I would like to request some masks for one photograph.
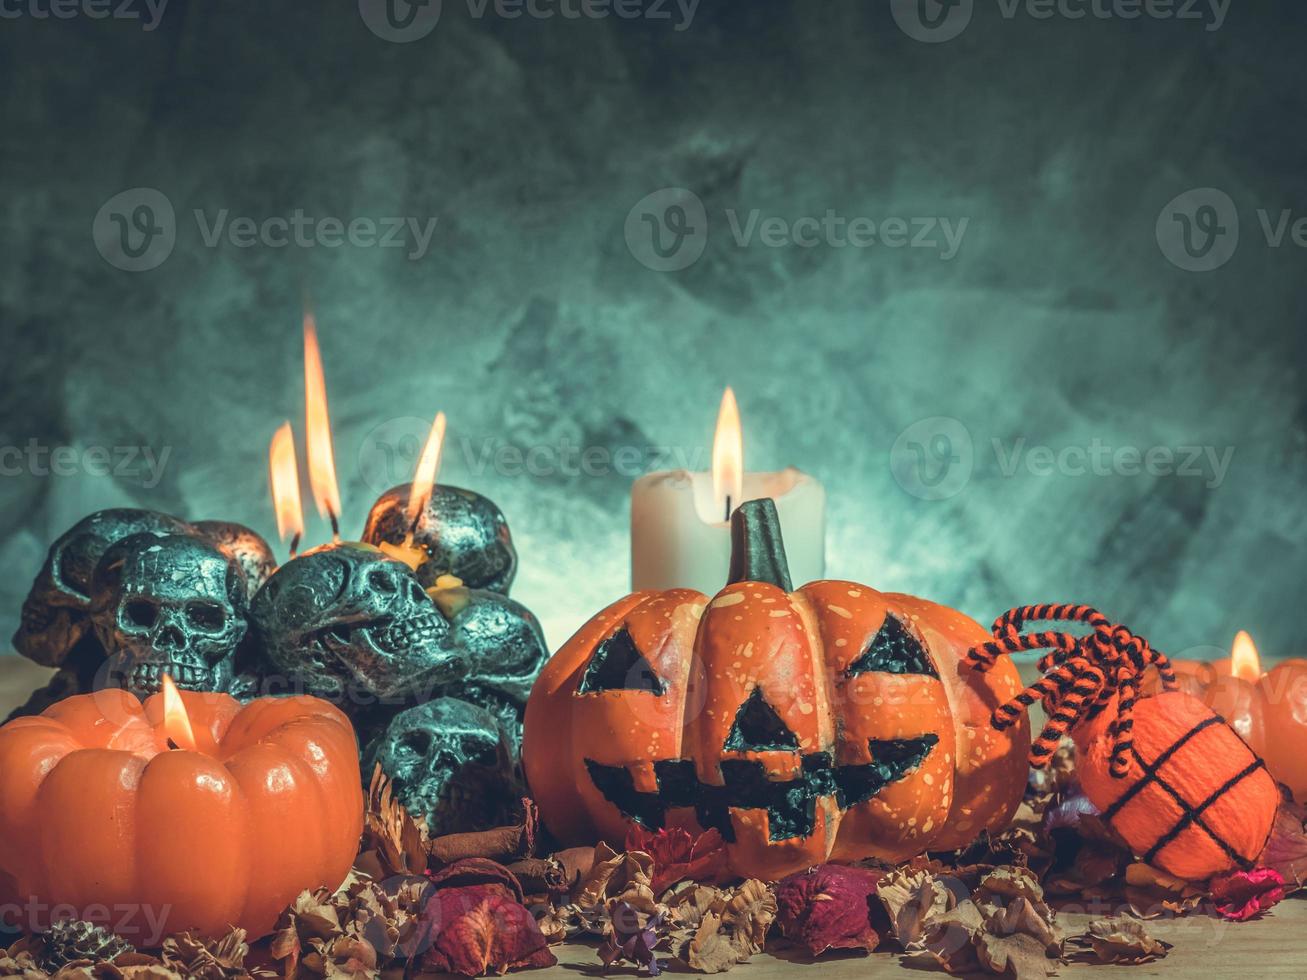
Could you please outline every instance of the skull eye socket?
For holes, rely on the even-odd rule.
[[[390,594],[398,591],[398,587],[396,582],[387,569],[377,569],[369,573],[368,580],[370,586],[380,592]]]
[[[410,583],[410,591],[413,601],[418,602],[424,602],[428,597],[426,592],[417,581]]]
[[[187,620],[195,629],[214,632],[221,630],[226,623],[226,615],[224,610],[216,604],[204,602],[194,602],[189,604],[186,609]]]
[[[425,756],[430,753],[434,739],[430,732],[419,730],[412,730],[403,734],[397,743],[403,749],[419,756]]]
[[[136,599],[128,602],[124,608],[124,618],[129,625],[141,628],[150,628],[155,624],[158,618],[158,608],[152,601],[141,599]]]

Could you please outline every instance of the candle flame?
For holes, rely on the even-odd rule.
[[[161,676],[163,705],[163,729],[166,736],[177,748],[190,751],[197,751],[197,743],[186,708],[179,692],[170,676],[165,674]]]
[[[712,462],[712,473],[714,498],[729,520],[730,512],[742,502],[744,466],[742,429],[738,407],[733,390],[729,386],[725,389],[720,405],[713,445]]]
[[[446,429],[446,418],[443,411],[437,413],[413,477],[406,514],[408,528],[415,528],[431,496],[440,464],[442,448]]]
[[[304,528],[293,434],[290,423],[286,422],[275,431],[269,451],[270,481],[279,537],[284,541],[289,536],[296,539],[302,536]]]
[[[1262,674],[1259,655],[1255,645],[1249,633],[1241,630],[1237,633],[1232,645],[1231,658],[1231,667],[1233,675],[1247,681],[1255,683],[1261,678]]]
[[[307,459],[310,485],[319,515],[331,519],[334,527],[341,512],[341,507],[336,474],[323,367],[313,314],[305,312],[304,321],[304,374]]]

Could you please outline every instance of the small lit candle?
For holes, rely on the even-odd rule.
[[[1180,688],[1200,698],[1227,722],[1265,761],[1272,777],[1289,788],[1300,803],[1307,799],[1307,659],[1291,659],[1280,662],[1269,672],[1264,673],[1256,647],[1248,632],[1240,631],[1233,641],[1230,657],[1210,662],[1179,660],[1173,662]],[[1152,674],[1146,692],[1157,690],[1157,678]]]
[[[394,542],[379,540],[375,543],[386,554],[403,562],[415,571],[429,560],[431,554],[426,547],[415,541],[415,535],[431,497],[438,470],[446,427],[446,419],[443,412],[438,412],[425,444],[409,488],[408,498],[404,511],[404,525],[406,532],[402,541]]]
[[[730,513],[744,501],[769,497],[775,501],[795,585],[823,578],[824,568],[825,491],[816,479],[792,467],[774,472],[745,472],[742,427],[734,392],[727,387],[722,400],[714,439],[711,473],[696,473],[683,470],[653,472],[638,479],[632,487],[631,514],[632,582],[633,590],[691,588],[712,595],[727,578],[730,550]]]
[[[330,520],[333,542],[340,542],[339,523],[341,504],[336,474],[323,366],[313,314],[306,312],[304,318],[304,376],[306,451],[310,486],[320,516]]]

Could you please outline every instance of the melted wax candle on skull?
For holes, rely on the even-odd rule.
[[[691,472],[683,469],[650,473],[636,480],[631,491],[632,586],[634,590],[690,588],[712,595],[727,576],[730,552],[730,515],[743,501],[771,497],[776,506],[795,582],[817,581],[824,575],[824,489],[817,480],[793,467],[775,472],[746,472],[744,466],[742,423],[733,391],[728,387],[723,394],[714,439],[711,472]]]
[[[403,541],[398,543],[382,540],[375,542],[382,551],[391,557],[402,561],[415,571],[429,559],[430,553],[428,549],[415,541],[415,536],[431,498],[439,466],[446,428],[446,418],[443,412],[438,412],[433,423],[415,471],[404,512],[404,526],[408,529]]]
[[[273,499],[279,537],[284,542],[290,536],[289,556],[294,559],[304,531],[303,515],[300,495],[293,434],[290,423],[286,421],[276,432],[270,444],[269,457],[270,487]]]
[[[506,518],[493,501],[468,489],[435,483],[446,429],[444,413],[439,413],[434,422],[410,484],[397,485],[380,496],[370,510],[361,539],[413,568],[424,587],[440,589],[462,586],[507,595],[516,571],[516,555]]]

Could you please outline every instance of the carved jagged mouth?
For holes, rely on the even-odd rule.
[[[637,792],[631,773],[623,767],[605,765],[586,759],[586,764],[596,789],[626,817],[650,829],[662,828],[667,809],[694,808],[698,823],[705,829],[717,828],[728,843],[736,838],[729,812],[733,809],[766,809],[769,819],[769,837],[774,841],[810,836],[815,826],[817,797],[832,796],[841,810],[862,803],[918,768],[938,742],[938,736],[930,733],[916,738],[869,741],[873,762],[868,764],[835,766],[829,752],[802,755],[802,772],[798,779],[771,781],[762,762],[730,758],[720,763],[724,786],[699,783],[692,760],[665,760],[653,763],[658,787],[657,792]]]
[[[179,689],[193,691],[205,691],[212,690],[212,671],[207,668],[188,663],[169,662],[142,664],[131,667],[127,675],[127,688],[137,694],[144,695],[158,693],[162,686],[162,676],[167,673]]]
[[[319,637],[329,645],[339,648],[347,648],[357,645],[360,640],[368,639],[375,648],[384,653],[392,654],[423,646],[439,640],[443,621],[436,613],[402,618],[390,617],[362,623],[337,624],[320,632]]]

